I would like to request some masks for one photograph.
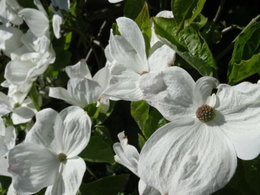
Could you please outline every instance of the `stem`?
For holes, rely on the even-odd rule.
[[[235,25],[232,25],[223,29],[222,32],[222,34],[224,34],[232,30],[237,29],[241,30],[243,29],[239,26],[234,24]]]
[[[219,19],[222,11],[224,7],[225,1],[226,0],[221,0],[220,4],[217,11],[215,16],[213,20],[213,22],[217,22]]]

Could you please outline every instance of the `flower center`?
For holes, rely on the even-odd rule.
[[[214,119],[215,115],[214,109],[208,105],[204,104],[198,108],[196,112],[196,117],[202,122],[206,122],[210,121]]]
[[[58,160],[61,162],[65,162],[67,159],[67,155],[63,153],[61,153],[57,155]]]

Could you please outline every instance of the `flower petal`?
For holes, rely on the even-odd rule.
[[[148,186],[140,179],[138,185],[138,187],[139,195],[161,195],[161,193],[159,191],[152,187]]]
[[[138,85],[138,83],[140,79],[140,75],[132,71],[126,70],[123,66],[113,66],[111,72],[111,76],[112,74],[109,85],[105,91],[104,92],[105,95],[116,100],[137,101],[142,99],[143,95]]]
[[[71,78],[85,78],[92,79],[92,77],[89,69],[85,59],[80,60],[78,63],[74,64],[76,65],[67,66],[65,69],[66,72],[70,79]]]
[[[52,21],[52,25],[54,34],[57,39],[59,39],[61,37],[60,32],[60,27],[62,23],[63,20],[61,14],[57,13],[56,12],[53,16]]]
[[[44,35],[45,35],[49,28],[49,21],[45,14],[41,12],[38,10],[30,8],[24,8],[26,9],[22,9],[19,13],[20,16],[23,17],[23,18],[28,26],[35,36],[40,37]]]
[[[212,77],[206,76],[204,76],[197,80],[195,86],[193,93],[194,93],[195,102],[196,102],[198,106],[202,106],[201,105],[206,103],[208,97],[211,96],[212,90],[217,87],[219,83],[218,80]]]
[[[237,153],[238,157],[245,160],[249,160],[254,158],[258,156],[260,152],[260,130],[259,132],[260,126],[260,94],[259,85],[246,82],[244,82],[235,86],[221,85],[218,87],[218,91],[217,96],[219,99],[219,104],[215,109],[219,111],[222,115],[222,121],[221,119],[217,122],[222,125],[221,127],[234,145]]]
[[[128,144],[128,140],[124,133],[125,132],[122,132],[118,134],[118,137],[120,141],[120,143],[116,142],[113,146],[114,151],[116,154],[114,157],[115,161],[120,164],[121,164],[126,167],[130,170],[135,174],[137,175],[137,169],[139,157],[139,153],[135,147],[131,145]]]
[[[9,164],[8,163],[8,159],[5,157],[0,157],[0,176],[6,176],[11,177],[11,175],[8,171]]]
[[[15,146],[16,136],[15,128],[12,126],[8,126],[10,127],[4,128],[5,130],[5,134],[4,136],[0,136],[0,156],[6,155],[10,149],[14,147]]]
[[[176,52],[173,49],[166,45],[164,45],[154,51],[151,55],[148,60],[149,66],[151,71],[156,72],[160,71],[161,70],[170,66],[174,65],[175,60],[176,56]]]
[[[11,117],[14,125],[28,122],[31,120],[35,113],[31,108],[25,107],[19,107],[14,109]]]
[[[49,96],[54,98],[63,100],[70,104],[75,105],[77,104],[74,100],[70,95],[67,90],[61,87],[50,87],[49,90]]]
[[[144,99],[151,105],[159,110],[164,117],[168,120],[172,120],[179,116],[184,116],[193,114],[194,110],[193,105],[193,90],[195,86],[195,83],[191,77],[184,69],[177,67],[171,67],[169,68],[157,73],[148,73],[141,76],[140,83],[140,87],[144,95]]]
[[[9,162],[9,171],[12,175],[13,181],[13,185],[16,191],[23,193],[34,193],[40,190],[45,187],[53,184],[56,178],[57,173],[59,165],[60,164],[55,154],[51,152],[47,149],[43,148],[38,145],[31,143],[25,143],[18,145],[11,150],[10,151],[8,156]]]
[[[23,61],[13,60],[8,63],[5,70],[5,77],[8,81],[9,83],[18,85],[21,84],[26,81],[27,77],[28,74],[30,70],[32,70],[35,66],[36,65],[28,61]]]
[[[25,142],[30,143],[32,143],[40,145],[44,147],[49,148],[52,150],[57,147],[55,141],[56,143],[54,136],[54,125],[58,114],[55,110],[48,108],[49,109],[44,109],[40,111],[36,114],[36,122],[27,134],[26,137]]]
[[[67,160],[66,164],[62,165],[62,170],[61,168],[60,174],[56,181],[54,185],[47,188],[45,195],[60,195],[65,194],[72,195],[77,194],[77,192],[81,184],[86,168],[86,166],[84,160],[80,158],[75,158]]]
[[[151,136],[142,149],[140,155],[138,167],[138,173],[141,179],[147,184],[156,188],[163,194],[167,194],[171,195],[176,194],[210,194],[225,186],[234,174],[237,164],[236,154],[233,146],[228,140],[219,128],[207,126],[206,124],[202,124],[191,119],[185,119],[181,118],[175,120],[159,129]]]
[[[88,143],[90,138],[91,128],[91,121],[89,117],[85,111],[79,107],[74,106],[70,106],[61,111],[59,117],[57,117],[55,127],[55,137],[56,141],[60,143],[60,144],[63,148],[63,151],[59,151],[57,152],[62,152],[66,154],[69,157],[67,158],[76,156],[85,148]],[[61,128],[62,126],[58,123],[62,122],[63,128]]]
[[[132,20],[128,18],[124,17],[121,17],[116,20],[116,21],[118,25],[119,31],[122,37],[128,42],[134,50],[129,52],[136,52],[137,56],[135,56],[137,61],[140,63],[130,65],[139,73],[141,73],[144,71],[148,71],[147,56],[146,58],[145,44],[144,39],[140,30],[137,24]]]
[[[0,112],[0,116],[10,113],[12,111],[12,107],[9,101],[9,100],[8,96],[1,92],[0,93],[0,108],[1,106]]]

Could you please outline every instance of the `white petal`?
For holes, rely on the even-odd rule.
[[[74,97],[71,97],[67,90],[61,87],[50,87],[49,90],[49,96],[54,98],[63,100],[70,104],[75,105],[77,105],[77,102],[72,98]],[[85,106],[85,103],[84,104]]]
[[[111,3],[117,3],[122,1],[124,0],[107,0]]]
[[[14,125],[28,122],[31,120],[35,113],[31,108],[25,107],[19,107],[14,109],[11,117]]]
[[[132,47],[137,52],[140,62],[141,63],[134,65],[136,66],[140,65],[144,67],[144,68],[148,68],[147,65],[146,55],[145,48],[145,44],[144,39],[140,30],[137,24],[132,20],[128,18],[124,17],[121,17],[116,20],[121,36],[123,36]],[[138,70],[143,71],[141,68],[142,67],[135,67],[137,71]]]
[[[260,152],[260,122],[260,94],[259,85],[245,82],[238,85],[232,87],[227,85],[219,85],[218,90],[217,96],[219,99],[219,105],[215,109],[219,111],[221,117],[218,122],[221,127],[225,132],[235,147],[238,157],[245,160],[249,160],[254,158],[258,156]]]
[[[218,84],[218,80],[212,77],[206,76],[204,76],[197,80],[196,83],[194,90],[194,97],[197,104],[199,106],[206,103],[207,98],[211,95],[213,89],[218,87],[219,82]]]
[[[176,52],[171,48],[166,45],[164,45],[154,51],[151,55],[148,60],[149,66],[152,72],[157,72],[161,70],[170,66],[173,66],[175,61],[176,56]]]
[[[111,98],[122,100],[131,101],[137,101],[142,99],[143,95],[138,85],[140,79],[140,75],[132,71],[129,71],[119,66],[114,66],[112,72],[115,71],[115,73],[111,73],[110,83],[109,84],[107,88],[104,92],[105,95]]]
[[[63,129],[60,128],[60,125],[55,126],[55,139],[59,142],[62,147],[63,145],[63,153],[67,154],[68,158],[76,156],[85,148],[88,143],[90,138],[91,128],[91,121],[89,117],[85,111],[79,107],[73,106],[66,108],[60,112],[60,120],[62,121],[63,125]],[[56,122],[56,123],[60,123],[58,118]]]
[[[210,194],[223,187],[229,182],[235,171],[237,164],[236,154],[233,146],[228,140],[219,128],[205,125],[205,124],[197,123],[190,119],[185,119],[181,119],[175,120],[157,130],[149,139],[145,144],[141,151],[138,166],[138,173],[141,179],[147,184],[156,188],[163,194],[167,194],[171,195],[178,194]]]
[[[159,191],[152,187],[148,186],[140,179],[138,185],[138,187],[139,195],[161,195],[161,193]]]
[[[137,175],[137,169],[139,157],[139,154],[137,150],[134,146],[128,144],[128,140],[124,133],[125,132],[122,132],[118,134],[118,137],[120,141],[120,143],[116,142],[113,146],[114,151],[116,154],[114,157],[116,162],[117,162],[123,165],[133,172],[133,173]]]
[[[65,69],[66,72],[70,79],[71,78],[85,78],[92,79],[92,77],[85,59],[80,60],[78,63],[74,64],[76,65],[67,66]]]
[[[77,192],[81,184],[86,168],[85,161],[80,158],[75,158],[67,160],[67,161],[63,166],[60,173],[59,178],[58,178],[53,186],[47,188],[45,195],[72,195],[77,194]]]
[[[157,109],[158,109],[161,114],[168,120],[172,120],[178,116],[182,116],[183,117],[187,115],[193,115],[194,110],[193,106],[193,90],[195,86],[195,83],[190,75],[186,71],[181,68],[177,67],[171,67],[157,73],[148,73],[141,76],[140,83],[140,87],[144,95],[144,99],[151,105]]]
[[[19,12],[19,15],[22,16],[26,23],[29,27],[32,32],[33,32],[35,36],[40,37],[46,34],[47,31],[49,27],[49,21],[45,14],[35,9],[27,8],[25,8]]]
[[[101,87],[101,91],[104,91],[107,87],[109,83],[110,77],[110,72],[108,66],[106,66],[102,68],[94,75],[93,80],[97,82]]]
[[[61,15],[59,14],[54,14],[52,20],[53,31],[56,38],[59,39],[61,37],[60,32],[60,27],[62,23],[62,19],[63,20]]]
[[[13,180],[13,184],[16,191],[23,193],[33,193],[37,192],[43,188],[47,186],[52,185],[55,181],[59,166],[59,162],[55,154],[50,152],[49,150],[41,147],[35,144],[29,143],[24,143],[17,146],[10,150],[8,158],[9,160],[9,171],[12,175]]]
[[[5,130],[5,134],[4,136],[0,136],[0,156],[6,155],[10,149],[14,147],[15,146],[16,136],[15,128],[12,126],[8,126],[10,127],[4,128]]]
[[[12,110],[11,104],[10,104],[8,96],[1,92],[0,93],[0,108],[1,106],[0,112],[0,116],[10,113]]]
[[[25,82],[27,78],[27,76],[30,70],[35,67],[35,64],[32,63],[28,61],[19,61],[13,60],[15,61],[10,61],[7,65],[5,71],[5,77],[8,81],[10,83],[20,85],[18,84],[22,84],[22,82]]]
[[[3,25],[0,25],[0,49],[2,49],[5,54],[10,57],[10,53],[19,48],[22,44],[20,38],[21,40],[22,33],[19,29],[12,27],[8,27],[8,28]]]
[[[67,88],[70,95],[73,99],[73,101],[77,103],[76,105],[82,107],[84,107],[89,104],[96,103],[98,99],[101,94],[101,88],[99,84],[95,81],[84,78],[85,79],[77,78],[73,78],[68,81],[68,83]]]
[[[11,177],[11,175],[8,171],[9,164],[8,163],[8,159],[5,157],[0,157],[0,176],[6,176]]]
[[[55,142],[54,133],[54,126],[58,113],[52,109],[48,108],[49,109],[44,109],[37,113],[36,116],[36,122],[27,134],[26,137],[25,142],[30,143],[34,143],[50,149],[53,150],[57,147]]]

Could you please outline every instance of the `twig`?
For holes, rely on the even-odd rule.
[[[225,3],[225,0],[221,0],[220,4],[217,11],[215,16],[213,20],[213,22],[217,22],[219,19]]]

